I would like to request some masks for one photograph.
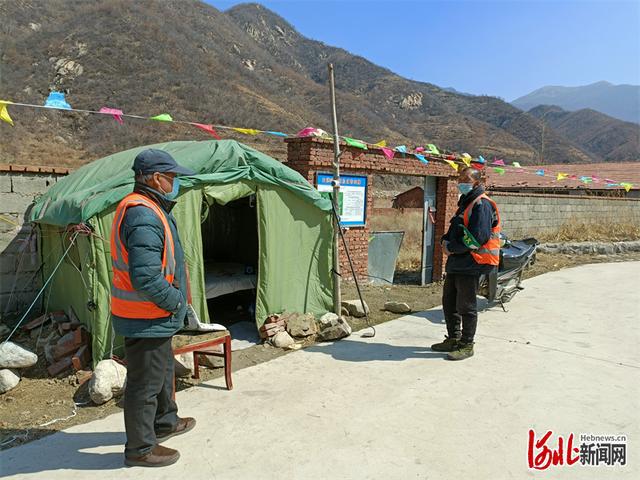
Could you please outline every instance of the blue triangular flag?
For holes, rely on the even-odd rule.
[[[544,169],[540,169],[536,171],[536,175],[543,176],[545,175],[545,173]]]
[[[402,145],[395,147],[395,150],[401,153],[406,153],[407,151],[407,147],[405,145]]]
[[[482,164],[486,163],[485,158],[484,160],[483,156],[479,156],[477,160],[480,163],[484,163]]]
[[[51,108],[71,110],[70,104],[66,102],[64,94],[65,93],[52,91],[49,95],[46,101],[44,106]]]
[[[429,163],[425,156],[421,154],[414,154],[416,158],[422,162],[422,163],[427,164]]]
[[[267,131],[264,133],[276,136],[285,137],[289,136],[286,133],[274,131]]]

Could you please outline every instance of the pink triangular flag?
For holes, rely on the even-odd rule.
[[[425,151],[425,148],[423,147],[417,147],[415,150],[415,152],[419,153]]]
[[[393,159],[395,153],[394,150],[386,147],[381,147],[381,149],[386,157],[389,159]]]
[[[108,107],[102,107],[99,111],[99,113],[108,114],[112,115],[115,120],[120,124],[122,125],[124,122],[122,118],[123,113],[121,110]]]
[[[221,138],[213,127],[213,125],[209,125],[197,123],[193,123],[191,124],[202,130],[208,133],[218,140],[221,140]]]
[[[492,162],[492,165],[505,165],[505,162],[501,159],[497,159]]]

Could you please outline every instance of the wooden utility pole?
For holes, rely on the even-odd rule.
[[[335,93],[334,71],[333,64],[329,63],[328,67],[330,86],[330,97],[332,113],[332,117],[334,146],[333,178],[332,183],[333,190],[332,197],[334,211],[338,214],[334,216],[333,255],[334,302],[334,313],[339,316],[341,315],[341,277],[338,245],[339,243],[339,235],[340,223],[339,219],[340,211],[339,201],[340,187],[340,149],[337,120]]]

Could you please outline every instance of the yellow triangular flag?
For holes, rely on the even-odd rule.
[[[235,128],[232,129],[235,131],[248,135],[256,135],[260,133],[260,131],[255,129]]]
[[[633,186],[633,184],[624,182],[625,183],[620,183],[621,186],[623,186],[626,192],[629,192],[630,190]]]
[[[568,174],[564,173],[558,173],[557,176],[557,180],[562,180],[568,177]]]
[[[7,107],[8,104],[12,104],[13,102],[8,101],[0,100],[0,120],[1,120],[13,126],[15,124],[14,123],[9,114]]]
[[[453,161],[449,160],[445,160],[454,170],[458,171],[459,167],[459,165]]]
[[[471,163],[472,157],[467,153],[463,153],[461,156],[461,158],[464,164],[468,167],[472,164]]]
[[[382,147],[386,147],[387,145],[387,144],[386,140],[382,140],[374,144],[374,146]]]

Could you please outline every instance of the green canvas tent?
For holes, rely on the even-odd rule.
[[[68,247],[69,251],[42,297],[48,311],[72,309],[92,335],[93,360],[97,361],[108,356],[113,348],[118,349],[120,342],[112,337],[110,317],[110,286],[111,276],[110,243],[111,226],[117,203],[132,191],[134,180],[132,166],[135,155],[147,148],[165,149],[181,164],[195,171],[197,175],[182,178],[180,194],[174,211],[189,270],[193,305],[202,321],[210,322],[206,298],[204,252],[210,251],[208,234],[225,216],[216,217],[216,213],[246,197],[251,197],[256,227],[256,320],[258,328],[269,314],[285,311],[308,312],[320,315],[332,309],[333,295],[332,263],[333,245],[331,206],[301,175],[274,159],[235,141],[177,141],[136,148],[102,158],[84,166],[58,182],[44,195],[35,201],[29,219],[39,225],[44,279],[48,278]],[[242,233],[233,240],[236,249],[243,249]],[[77,225],[86,225],[93,231],[89,235],[86,226],[76,237]]]

